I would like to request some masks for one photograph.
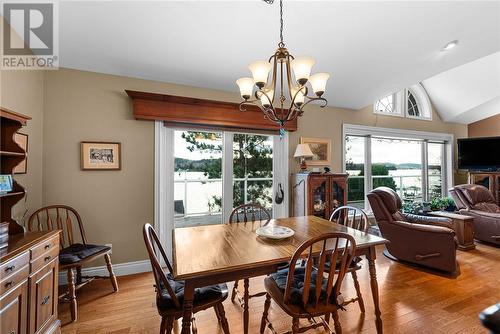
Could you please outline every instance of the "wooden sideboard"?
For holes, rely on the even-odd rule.
[[[60,333],[60,322],[57,318],[58,290],[59,231],[51,231],[49,232],[32,232],[14,235],[10,236],[7,248],[0,257],[0,333],[11,334]]]
[[[291,176],[292,202],[291,216],[303,216],[312,215],[327,219],[337,207],[342,206],[347,204],[347,174],[323,173],[298,173]]]
[[[0,194],[0,333],[5,334],[39,334],[60,333],[60,322],[57,318],[58,292],[58,280],[60,231],[25,232],[25,228],[12,218],[12,207],[25,197],[25,188],[14,180],[11,191]],[[15,167],[25,159],[27,153],[14,140],[15,135],[31,118],[0,106],[0,174],[12,175]]]
[[[496,204],[500,206],[500,172],[469,172],[468,177],[468,184],[475,184],[482,185],[489,189],[492,193],[496,201]]]

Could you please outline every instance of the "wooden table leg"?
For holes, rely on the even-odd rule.
[[[191,321],[193,308],[194,288],[193,284],[188,280],[185,281],[184,294],[183,308],[184,310],[183,314],[182,327],[182,334],[191,334]]]
[[[383,333],[381,314],[379,303],[379,299],[378,284],[376,276],[376,266],[375,268],[376,251],[375,247],[370,247],[367,257],[369,265],[370,281],[371,288],[374,305],[375,310],[376,322],[376,328],[378,334]]]
[[[244,334],[248,334],[249,326],[249,278],[245,278],[244,281],[244,299],[243,297],[244,307],[243,314],[244,320],[243,318],[244,324]]]

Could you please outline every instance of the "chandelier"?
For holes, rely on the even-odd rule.
[[[327,106],[327,100],[321,96],[325,93],[326,84],[329,77],[329,73],[318,73],[311,75],[311,70],[316,61],[310,56],[295,57],[289,53],[283,41],[283,0],[280,0],[280,40],[276,52],[266,61],[262,60],[253,62],[249,66],[253,78],[245,77],[239,79],[235,82],[239,87],[241,96],[244,100],[239,106],[240,111],[246,111],[246,105],[258,105],[266,118],[278,124],[280,128],[280,136],[284,135],[285,123],[293,120],[304,113],[304,107],[312,101],[321,101],[321,107]],[[308,84],[309,83],[315,95],[310,97]],[[271,5],[274,0],[262,0]],[[256,89],[254,94],[254,86]]]

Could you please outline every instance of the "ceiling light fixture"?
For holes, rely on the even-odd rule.
[[[454,40],[449,42],[444,46],[443,51],[448,51],[452,49],[456,46],[457,46],[458,42],[458,40]]]
[[[288,51],[283,41],[283,0],[280,0],[280,40],[276,52],[266,61],[262,60],[253,62],[249,66],[253,78],[246,77],[238,79],[236,82],[239,87],[241,96],[245,100],[240,103],[239,110],[246,111],[245,105],[258,105],[266,118],[280,125],[280,136],[284,135],[285,123],[293,120],[304,113],[304,107],[312,101],[322,101],[321,108],[327,105],[327,99],[322,97],[324,93],[329,74],[325,73],[318,73],[311,75],[311,69],[315,63],[314,59],[308,56],[294,57]],[[309,81],[315,96],[308,96],[309,87],[306,85]],[[290,100],[289,106],[284,106],[288,96]],[[262,0],[271,5],[275,0]],[[271,82],[267,80],[272,69]],[[277,97],[277,107],[273,105]],[[256,86],[255,94],[253,91]],[[256,98],[251,99],[252,95]]]

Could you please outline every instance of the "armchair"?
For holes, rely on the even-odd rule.
[[[494,197],[488,189],[480,185],[472,184],[465,184],[463,185],[458,185],[450,189],[450,193],[453,198],[460,213],[474,218],[474,231],[476,239],[497,245],[500,245],[500,208],[496,203]]]
[[[395,191],[386,187],[380,187],[371,191],[367,196],[381,232],[382,236],[391,242],[386,245],[388,257],[451,273],[457,272],[456,251],[457,245],[451,220],[447,218],[432,217],[404,214],[400,211],[402,204],[401,199]]]

